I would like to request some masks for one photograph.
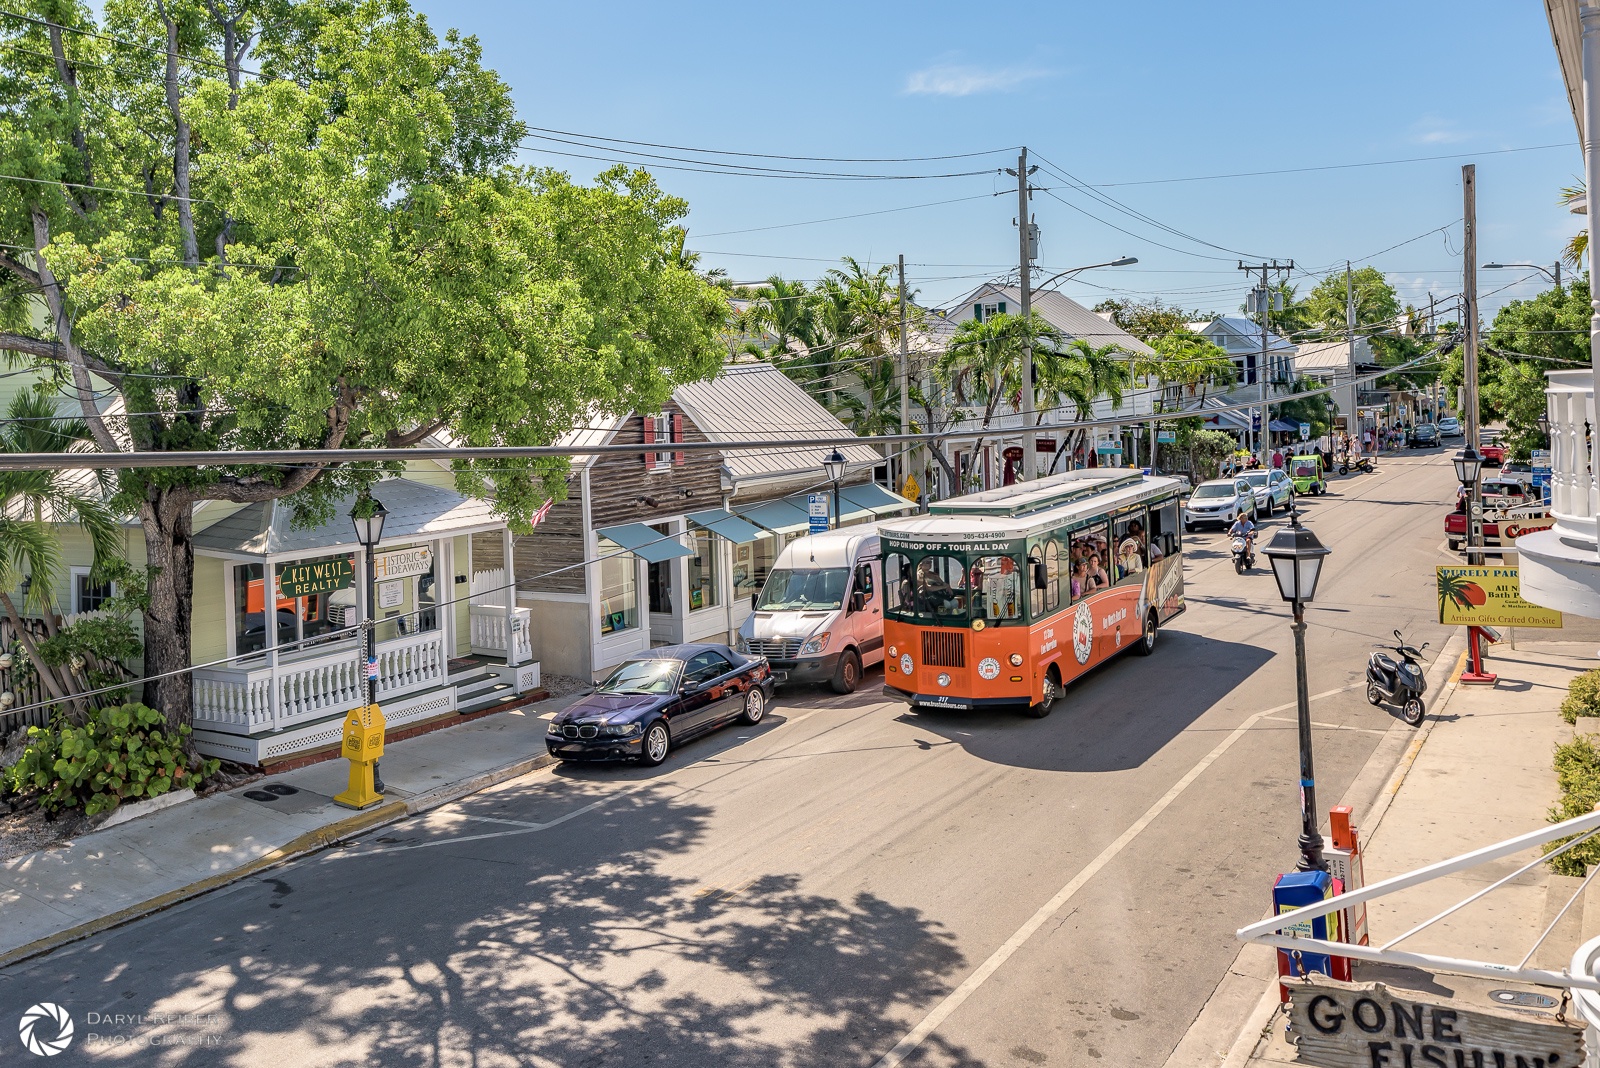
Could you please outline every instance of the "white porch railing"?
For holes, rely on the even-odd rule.
[[[364,703],[365,695],[360,645],[348,638],[323,651],[307,654],[283,654],[278,662],[238,668],[204,668],[194,671],[195,726],[239,735],[277,729],[347,711]],[[447,656],[441,632],[433,631],[377,644],[379,699],[390,698],[443,684],[447,678]]]
[[[506,633],[506,609],[502,606],[471,604],[470,609],[470,646],[473,653],[506,657],[507,646]],[[513,609],[511,628],[515,638],[518,663],[526,663],[533,658],[530,633],[531,623],[531,610],[526,608]]]
[[[1550,417],[1552,514],[1556,520],[1555,528],[1563,538],[1586,542],[1591,549],[1596,545],[1596,516],[1600,511],[1600,492],[1596,486],[1594,447],[1588,431],[1597,425],[1592,372],[1588,370],[1549,371],[1546,391]]]

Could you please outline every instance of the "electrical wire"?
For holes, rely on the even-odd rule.
[[[1463,153],[1339,164],[1168,178],[1095,183],[1096,188],[1168,184],[1352,169],[1454,159],[1466,159],[1483,156],[1557,149],[1582,148],[1572,141],[1551,144]]]

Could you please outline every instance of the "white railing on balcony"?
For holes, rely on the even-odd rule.
[[[502,606],[471,604],[470,609],[470,645],[472,653],[505,657],[507,653],[506,626],[506,609]],[[531,622],[531,610],[526,608],[513,609],[510,627],[515,638],[516,660],[521,664],[533,659],[530,634]]]
[[[1593,547],[1596,542],[1596,517],[1600,512],[1600,493],[1595,476],[1595,442],[1590,430],[1597,426],[1592,371],[1584,370],[1548,372],[1547,399],[1550,423],[1551,457],[1551,508],[1558,534],[1567,542],[1582,541]]]
[[[194,672],[195,726],[239,735],[274,730],[348,711],[364,702],[365,694],[360,645],[348,638],[316,652],[282,654],[277,661],[235,668],[200,668]],[[447,658],[442,632],[434,631],[379,643],[376,649],[379,699],[395,697],[445,683],[447,676]]]

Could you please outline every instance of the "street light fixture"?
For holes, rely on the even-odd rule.
[[[351,517],[357,538],[364,550],[364,573],[366,593],[365,645],[367,705],[370,709],[377,705],[377,661],[375,649],[376,614],[375,571],[375,551],[382,538],[387,512],[382,503],[364,491],[357,499],[351,513]],[[374,790],[380,794],[385,792],[378,763],[374,761]]]
[[[1083,271],[1105,267],[1116,267],[1129,266],[1139,262],[1136,257],[1125,256],[1111,261],[1071,268],[1060,272],[1043,282],[1033,287],[1036,290],[1042,290],[1063,277]]]
[[[1539,265],[1524,263],[1505,264],[1499,263],[1488,263],[1483,265],[1484,269],[1499,269],[1522,268],[1537,270],[1552,280],[1556,287],[1561,288],[1561,264],[1559,260],[1553,265],[1553,271]]]
[[[832,483],[833,497],[833,514],[831,528],[835,529],[839,526],[840,510],[840,484],[845,472],[847,461],[843,454],[836,448],[823,458],[822,465],[828,480]]]
[[[1290,527],[1279,529],[1263,551],[1270,561],[1283,600],[1292,604],[1296,667],[1302,829],[1299,843],[1301,854],[1298,871],[1329,870],[1323,855],[1323,840],[1318,830],[1305,644],[1304,604],[1313,600],[1324,559],[1330,552],[1309,529],[1299,526],[1299,508],[1290,508]]]
[[[1463,451],[1453,458],[1453,463],[1459,482],[1470,491],[1477,482],[1484,461],[1476,449],[1469,444]]]

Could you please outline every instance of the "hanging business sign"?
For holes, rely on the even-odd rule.
[[[433,554],[430,546],[419,546],[377,554],[374,558],[374,579],[378,581],[427,574],[433,570]]]
[[[399,607],[404,602],[404,583],[397,579],[377,584],[377,606],[381,609],[387,609]]]
[[[278,571],[278,581],[280,596],[294,598],[330,593],[349,587],[353,584],[354,568],[350,557],[342,557],[282,565]]]
[[[1437,570],[1437,588],[1440,624],[1456,626],[1510,626],[1536,628],[1561,628],[1563,619],[1560,612],[1531,604],[1520,597],[1519,571],[1517,567],[1464,566],[1439,566]]]
[[[1578,1068],[1586,1063],[1583,1027],[1550,1014],[1469,1005],[1464,1001],[1390,988],[1380,983],[1346,983],[1314,976],[1306,982],[1289,981],[1291,1027],[1297,1039],[1295,1063],[1334,1068],[1486,1066],[1540,1065]]]

